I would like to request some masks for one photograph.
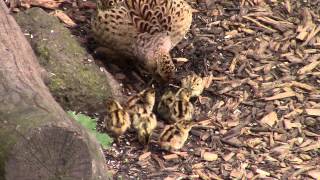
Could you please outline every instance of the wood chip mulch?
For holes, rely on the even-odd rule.
[[[172,52],[172,57],[178,57],[177,61],[180,65],[179,72],[188,72],[193,71],[203,76],[210,76],[213,81],[200,98],[193,100],[196,108],[195,120],[208,122],[205,126],[193,129],[187,142],[180,153],[174,154],[160,150],[155,141],[163,126],[162,122],[155,133],[149,152],[143,152],[143,147],[137,143],[137,139],[132,132],[121,139],[121,143],[105,150],[108,168],[113,172],[115,177],[125,179],[175,179],[183,177],[198,179],[261,179],[265,178],[276,179],[320,179],[320,42],[320,1],[288,0],[238,0],[226,1],[204,0],[188,0],[195,10],[193,24],[187,36]],[[90,1],[66,1],[60,7],[60,11],[51,14],[57,16],[69,27],[79,26],[73,30],[85,46],[90,33],[88,23],[96,5]],[[107,67],[123,85],[125,92],[133,94],[137,92],[148,83],[148,79],[135,72],[125,72],[114,64]],[[65,13],[70,19],[61,14]]]

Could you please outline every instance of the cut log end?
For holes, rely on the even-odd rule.
[[[92,179],[93,170],[94,171],[88,145],[77,133],[71,131],[66,128],[58,127],[42,127],[32,131],[28,136],[20,136],[20,140],[14,146],[7,161],[5,169],[5,175],[7,180],[18,180],[22,179],[26,180],[61,179]]]

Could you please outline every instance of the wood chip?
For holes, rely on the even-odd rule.
[[[315,143],[306,147],[301,148],[300,150],[304,151],[304,152],[317,149],[320,149],[320,142],[315,142]]]
[[[271,112],[265,116],[260,120],[261,125],[265,126],[266,125],[271,126],[269,127],[273,127],[278,121],[277,113],[273,111],[274,112]]]
[[[200,169],[204,167],[204,163],[200,162],[202,163],[193,164],[192,167],[192,169]]]
[[[162,157],[166,160],[178,159],[180,157],[176,154],[168,154],[170,155],[165,155]]]
[[[320,109],[305,109],[305,110],[308,115],[315,116],[320,116]]]
[[[209,76],[203,77],[203,81],[204,85],[205,88],[209,88],[211,85],[213,81],[213,76],[211,73]]]
[[[62,11],[60,10],[56,10],[50,14],[52,14],[52,15],[57,17],[65,24],[69,27],[75,27],[76,25],[76,23],[67,15]]]
[[[292,91],[286,91],[288,92],[280,93],[278,94],[270,97],[264,98],[266,101],[277,100],[286,98],[291,97],[297,96],[296,95],[296,93]]]
[[[173,58],[174,61],[180,64],[183,64],[189,61],[187,58],[184,58],[181,57],[177,58]]]
[[[290,121],[292,120],[286,119],[282,122],[284,122],[284,125],[286,129],[301,128],[302,127],[301,123],[294,123]]]
[[[201,157],[206,161],[214,161],[218,159],[218,155],[215,153],[209,152],[205,152],[203,153],[202,153]]]
[[[316,169],[314,170],[308,171],[306,174],[311,177],[318,180],[320,179],[320,169]]]
[[[221,157],[226,161],[228,161],[236,154],[234,152],[231,152],[227,154]]]
[[[198,174],[201,179],[206,180],[210,180],[210,177],[206,175],[203,171],[199,170],[195,170],[195,173]]]
[[[320,54],[318,54],[311,56],[308,60],[308,62],[312,62],[308,64],[299,69],[297,72],[299,75],[305,74],[312,71],[314,69],[320,64]]]
[[[144,161],[145,160],[149,157],[150,157],[151,153],[152,152],[147,152],[139,156],[138,160],[140,161]]]
[[[261,169],[256,169],[256,174],[257,172],[260,176],[260,178],[266,177],[272,175],[270,173]]]
[[[21,0],[20,3],[21,1],[21,6],[25,7],[30,8],[30,6],[38,6],[50,9],[55,9],[59,7],[62,2],[63,4],[64,0]]]

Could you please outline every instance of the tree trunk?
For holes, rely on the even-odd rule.
[[[101,150],[96,142],[84,129],[68,116],[52,97],[44,83],[41,77],[41,69],[30,46],[2,0],[0,0],[0,179],[17,180],[77,179],[92,180],[108,178],[105,169],[105,160]]]

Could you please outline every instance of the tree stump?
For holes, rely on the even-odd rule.
[[[41,75],[42,69],[38,63],[36,57],[26,39],[5,5],[3,1],[0,0],[0,104],[0,179],[15,180],[22,180],[77,179],[93,180],[100,179],[108,179],[107,173],[105,169],[105,160],[100,147],[94,138],[85,130],[66,114],[52,96],[43,82]]]

